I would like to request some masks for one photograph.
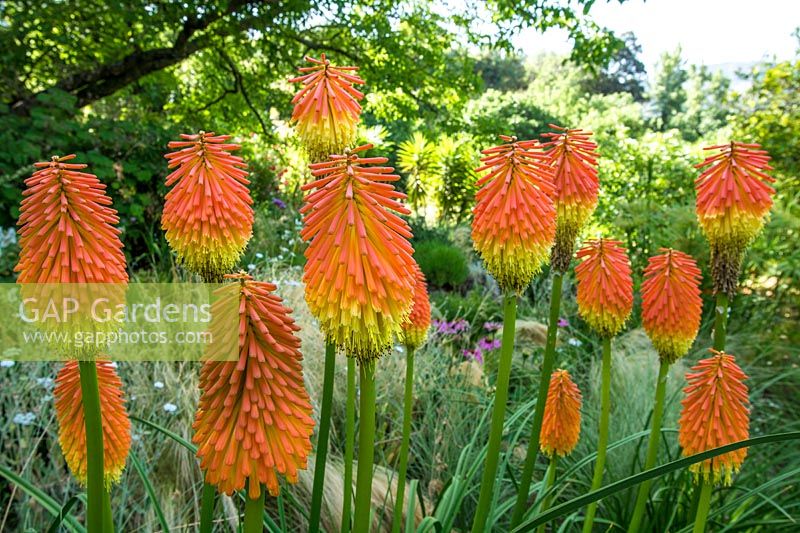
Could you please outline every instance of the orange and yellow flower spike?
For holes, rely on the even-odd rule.
[[[582,249],[578,251],[577,258],[582,261],[575,269],[578,284],[577,291],[577,301],[581,317],[602,337],[611,338],[621,330],[631,313],[633,302],[633,287],[630,264],[627,254],[620,241],[601,238],[601,239],[587,241]]]
[[[74,154],[61,157],[54,156],[50,162],[35,163],[37,171],[27,180],[18,223],[20,238],[20,257],[15,269],[19,274],[17,283],[125,283],[128,279],[124,254],[119,236],[120,230],[114,226],[119,220],[104,186],[93,173],[80,172],[88,165],[66,162],[75,158]]]
[[[744,382],[747,376],[737,364],[733,355],[711,349],[712,356],[698,362],[686,376],[689,385],[684,389],[686,396],[682,403],[683,407],[679,422],[679,441],[684,456],[688,456],[749,438],[749,410],[748,390]],[[733,474],[738,472],[747,452],[745,447],[690,466],[690,470],[695,473],[698,481],[722,482],[729,485]]]
[[[568,270],[572,257],[575,240],[597,206],[599,187],[597,164],[597,144],[589,139],[594,133],[578,129],[567,129],[551,124],[548,126],[559,131],[542,134],[550,141],[543,143],[542,148],[551,148],[547,152],[549,163],[554,168],[555,202],[557,213],[557,226],[554,246],[551,255],[551,265],[556,271],[564,273]]]
[[[324,53],[319,60],[306,56],[306,61],[310,62],[312,66],[300,68],[301,76],[290,79],[291,83],[303,83],[302,87],[292,100],[294,106],[291,122],[296,123],[296,131],[308,153],[311,162],[325,161],[330,154],[340,154],[355,141],[357,134],[357,126],[362,108],[358,102],[365,96],[353,86],[364,84],[364,80],[354,73],[359,67],[348,66],[340,67],[331,65]]]
[[[202,368],[200,379],[201,396],[195,421],[193,442],[197,444],[201,467],[206,473],[206,482],[216,485],[220,492],[230,494],[247,486],[249,498],[258,498],[261,494],[260,484],[264,484],[272,496],[279,493],[278,474],[283,475],[290,483],[296,483],[299,469],[306,469],[314,423],[311,404],[304,384],[300,340],[295,334],[300,329],[290,316],[291,312],[273,292],[277,287],[271,283],[253,281],[250,276],[242,273],[225,276],[236,281],[221,288],[219,306],[225,306],[234,297],[239,303],[239,361],[207,361]]]
[[[571,453],[577,444],[580,432],[582,396],[578,388],[567,371],[559,369],[553,372],[550,382],[546,401],[540,441],[540,448],[543,453],[551,457],[557,455],[562,457]]]
[[[401,326],[409,314],[414,296],[415,278],[413,250],[408,240],[412,235],[408,224],[395,213],[410,214],[400,201],[406,197],[389,183],[399,179],[391,167],[379,166],[389,161],[383,157],[359,157],[359,153],[369,149],[373,145],[364,145],[340,155],[332,155],[328,161],[309,165],[316,180],[302,187],[308,193],[301,211],[304,216],[304,227],[300,236],[310,243],[305,253],[307,260],[303,279],[306,284],[306,300],[327,338],[347,354],[363,362],[377,358],[388,350],[394,336],[401,334]]]
[[[104,473],[106,485],[119,481],[131,444],[130,422],[124,403],[121,380],[116,373],[113,363],[104,359],[97,359],[96,364],[100,398],[102,424]],[[75,477],[82,485],[86,485],[87,477],[87,465],[86,432],[78,361],[70,360],[62,367],[57,376],[54,392],[56,415],[59,427],[59,443],[68,466]]]
[[[181,134],[182,141],[170,142],[167,146],[180,149],[165,155],[173,172],[166,178],[166,185],[173,188],[166,194],[161,224],[170,247],[175,251],[180,262],[207,281],[217,282],[236,265],[252,234],[253,217],[252,200],[248,189],[247,166],[241,157],[230,154],[239,149],[240,145],[228,143],[230,136],[201,131],[195,135]]]
[[[695,181],[697,194],[696,205],[697,216],[703,231],[710,243],[712,259],[712,275],[714,279],[714,291],[731,297],[735,294],[743,254],[746,248],[762,229],[773,203],[772,197],[776,191],[768,184],[776,181],[765,172],[773,169],[768,164],[770,158],[766,151],[760,149],[760,145],[731,142],[730,144],[714,146],[706,149],[718,152],[708,157],[695,168],[707,167]]]
[[[692,257],[680,251],[662,248],[659,255],[651,257],[644,273],[644,280],[641,287],[643,325],[661,359],[671,364],[688,352],[698,333],[702,311],[702,300],[700,294],[701,271]]]
[[[403,334],[402,336],[404,344],[411,349],[417,349],[425,342],[431,322],[431,311],[425,276],[417,264],[415,262],[415,270],[416,280],[414,292],[414,298],[411,310],[407,320],[402,325]]]
[[[502,290],[521,293],[546,262],[555,237],[556,227],[556,210],[553,202],[554,188],[551,169],[538,141],[517,141],[516,137],[499,136],[506,144],[481,151],[486,156],[481,159],[483,165],[476,172],[489,171],[477,183],[476,203],[472,228],[472,236],[475,248],[483,259],[489,272],[494,276]]]

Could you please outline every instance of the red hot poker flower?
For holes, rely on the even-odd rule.
[[[712,356],[699,362],[686,377],[689,384],[684,390],[686,396],[682,403],[683,407],[679,423],[679,441],[685,457],[749,438],[749,425],[748,390],[743,381],[748,377],[735,362],[735,358],[731,355],[711,349]],[[748,449],[742,448],[690,466],[690,470],[703,479],[730,484],[732,475],[739,471]]]
[[[552,375],[549,386],[541,432],[540,448],[543,453],[551,457],[556,454],[562,457],[572,452],[578,441],[580,432],[582,396],[577,386],[572,380],[570,374],[565,370],[556,370]]]
[[[620,331],[631,313],[633,301],[633,288],[630,264],[625,248],[620,246],[621,242],[607,239],[589,240],[577,254],[578,259],[583,261],[575,269],[578,283],[577,300],[580,315],[589,325],[603,337],[612,337]]]
[[[412,349],[418,348],[425,342],[431,323],[431,311],[425,276],[417,264],[415,262],[416,285],[415,283],[414,298],[412,308],[407,320],[402,324],[403,332],[403,336],[405,344]]]
[[[307,260],[305,267],[306,299],[313,314],[317,317],[326,336],[347,354],[364,361],[376,358],[388,350],[394,336],[401,334],[401,324],[408,318],[414,294],[415,278],[413,250],[408,240],[412,235],[408,224],[394,213],[407,214],[411,213],[399,202],[406,197],[389,183],[399,179],[391,167],[368,165],[384,165],[388,160],[382,157],[361,158],[357,153],[370,149],[373,145],[364,145],[342,155],[332,155],[328,161],[310,165],[315,181],[302,187],[307,193],[302,211],[305,226],[300,236],[310,243],[305,253]]]
[[[264,483],[272,496],[279,493],[278,474],[285,476],[289,482],[296,483],[299,469],[306,469],[313,428],[312,409],[303,379],[302,358],[299,338],[294,334],[300,329],[290,316],[291,312],[273,292],[277,288],[273,284],[253,281],[246,273],[225,276],[238,282],[221,287],[220,307],[228,306],[224,299],[236,298],[239,302],[239,361],[207,361],[202,368],[200,379],[201,395],[194,425],[195,433],[193,442],[198,445],[198,456],[207,481],[217,486],[221,492],[228,494],[248,486],[249,496],[253,498],[260,496],[260,485]]]
[[[547,156],[540,150],[538,141],[517,141],[515,137],[500,136],[506,144],[483,150],[482,166],[476,172],[489,171],[477,183],[476,203],[472,231],[474,246],[483,259],[488,269],[503,290],[523,291],[546,261],[555,236],[556,226],[556,213],[553,201],[554,187],[552,181],[552,172],[547,162]]]
[[[662,248],[659,255],[650,258],[648,265],[644,272],[644,280],[641,287],[643,325],[661,358],[671,364],[687,353],[697,335],[702,312],[702,300],[700,296],[700,287],[701,273],[692,257],[680,251]]]

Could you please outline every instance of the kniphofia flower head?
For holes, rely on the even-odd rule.
[[[601,239],[587,241],[582,249],[577,252],[578,259],[582,261],[575,269],[577,280],[577,301],[580,315],[589,325],[603,337],[612,337],[620,331],[631,313],[633,302],[633,288],[630,264],[627,254],[620,241],[601,238]]]
[[[212,307],[212,312],[228,305],[231,298],[238,300],[239,320],[239,356],[237,361],[205,361],[200,377],[201,396],[194,425],[195,433],[193,438],[207,482],[216,485],[220,492],[230,494],[247,486],[250,498],[260,496],[260,485],[264,484],[272,496],[279,493],[278,475],[284,475],[289,482],[297,482],[299,470],[306,468],[311,445],[310,438],[313,431],[312,407],[304,384],[300,340],[295,334],[300,329],[290,316],[291,312],[274,293],[276,286],[270,283],[253,281],[250,276],[241,273],[225,276],[237,282],[220,287],[220,299]]]
[[[402,326],[403,338],[405,345],[412,349],[418,348],[425,342],[431,323],[431,311],[425,276],[415,261],[414,267],[416,278],[413,303],[407,320],[403,322]]]
[[[680,251],[662,248],[659,255],[651,257],[644,273],[644,280],[641,287],[643,325],[661,359],[671,364],[687,353],[698,333],[702,311],[702,300],[700,296],[700,287],[701,273],[692,257]]]
[[[170,142],[167,146],[180,149],[165,155],[173,172],[166,178],[166,185],[173,188],[166,195],[162,218],[162,227],[166,233],[166,239],[182,264],[208,281],[218,281],[235,266],[252,234],[253,217],[252,200],[248,189],[247,166],[242,158],[231,153],[241,147],[227,142],[230,136],[201,131],[195,135],[181,134],[182,141]]]
[[[19,274],[18,283],[125,283],[128,279],[124,254],[119,236],[120,230],[114,226],[119,220],[104,186],[95,175],[80,171],[88,165],[66,162],[75,158],[75,154],[62,157],[54,156],[50,162],[35,163],[37,171],[24,182],[26,186],[19,219],[20,257],[15,269]]]
[[[551,265],[557,271],[563,273],[567,271],[571,262],[575,239],[595,209],[598,197],[599,185],[597,167],[597,145],[589,139],[594,133],[578,129],[567,129],[551,124],[550,127],[559,131],[542,134],[550,140],[541,146],[550,148],[547,154],[550,165],[554,168],[555,201],[557,216],[557,226],[555,240],[551,256]]]
[[[517,141],[515,137],[499,136],[506,144],[481,151],[486,156],[481,159],[483,165],[476,172],[489,171],[477,183],[476,203],[472,228],[472,236],[475,248],[483,259],[489,272],[495,277],[501,289],[522,292],[546,261],[555,236],[556,226],[556,213],[553,201],[554,188],[552,180],[552,171],[537,141]]]
[[[733,142],[725,145],[714,146],[706,149],[717,152],[706,158],[697,168],[707,167],[695,181],[697,195],[696,206],[698,220],[710,244],[715,292],[723,292],[731,296],[735,293],[743,254],[746,248],[761,231],[773,203],[774,189],[768,184],[776,181],[765,172],[773,169],[768,164],[770,158],[765,150],[760,149],[760,145]]]
[[[559,369],[553,372],[548,391],[541,431],[540,448],[543,453],[551,457],[556,454],[562,457],[572,452],[578,441],[580,432],[582,396],[578,388],[567,371]]]
[[[82,485],[86,485],[87,475],[87,455],[85,422],[80,381],[79,363],[71,359],[62,367],[57,376],[54,392],[56,415],[59,427],[59,441],[64,457],[71,472]],[[101,411],[104,455],[104,469],[105,481],[107,485],[120,480],[131,445],[130,422],[124,403],[120,379],[116,373],[113,363],[104,359],[96,359]]]
[[[689,385],[684,389],[685,397],[679,423],[679,441],[684,456],[688,456],[749,438],[749,410],[748,390],[743,381],[748,377],[736,363],[734,356],[711,349],[712,356],[698,362],[686,376]],[[732,475],[738,472],[747,452],[747,448],[742,448],[695,464],[688,468],[700,478],[730,484]]]
[[[365,83],[355,72],[359,68],[350,66],[342,67],[333,66],[323,53],[319,60],[306,56],[306,61],[310,62],[312,66],[300,68],[302,75],[289,80],[291,83],[300,82],[303,86],[294,97],[292,101],[294,105],[291,121],[296,123],[296,130],[313,163],[323,161],[331,154],[340,154],[355,141],[357,133],[357,125],[362,108],[358,102],[365,96],[353,86]]]
[[[413,250],[408,240],[412,235],[408,224],[396,214],[411,213],[399,202],[406,197],[390,184],[400,178],[384,165],[388,160],[383,157],[360,157],[359,153],[369,149],[373,145],[363,145],[342,155],[332,155],[328,161],[309,165],[316,180],[302,187],[308,193],[302,210],[304,225],[300,237],[310,242],[305,253],[307,259],[304,274],[306,300],[312,313],[316,316],[328,340],[333,342],[349,356],[354,356],[364,361],[376,358],[388,350],[395,335],[399,335],[411,309],[416,277],[414,267]]]

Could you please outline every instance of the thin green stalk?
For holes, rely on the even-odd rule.
[[[655,401],[652,418],[652,426],[648,441],[648,446],[644,470],[652,469],[655,465],[657,460],[661,428],[661,422],[665,401],[666,381],[669,368],[669,362],[662,361],[660,367],[657,381]],[[633,532],[639,531],[644,514],[652,480],[647,480],[640,484],[633,516],[628,531]]]
[[[91,533],[104,531],[104,480],[102,420],[96,362],[93,360],[79,362],[80,381],[85,422],[87,463],[87,530]]]
[[[540,491],[540,495],[544,495],[554,485],[556,477],[557,461],[557,456],[555,453],[550,459],[546,475],[545,482]],[[550,507],[552,499],[552,493],[543,499],[539,509],[540,514],[545,511]],[[545,533],[546,523],[545,522],[538,527],[538,533]]]
[[[245,510],[243,524],[243,533],[263,533],[264,528],[263,521],[266,488],[262,484],[261,489],[258,497],[254,498],[247,496],[245,504]]]
[[[608,442],[609,428],[610,402],[611,367],[611,338],[603,338],[603,345],[601,391],[601,414],[599,424],[598,451],[591,488],[590,490],[597,490],[602,484]],[[584,521],[583,529],[583,533],[589,533],[592,531],[593,523],[597,508],[598,502],[592,502],[587,509],[586,517]]]
[[[538,395],[534,413],[533,423],[527,449],[526,458],[519,484],[517,496],[512,516],[512,528],[520,523],[528,506],[529,493],[537,457],[539,452],[539,440],[548,390],[555,359],[555,353],[562,288],[563,273],[554,273],[551,291],[550,308],[546,343],[539,383]]]
[[[331,418],[331,413],[334,381],[336,346],[329,341],[326,345],[322,402],[320,413],[319,430],[317,444],[311,506],[309,521],[309,533],[315,533],[319,531],[326,465]]]
[[[103,529],[104,533],[114,533],[114,528],[113,517],[111,509],[110,488],[109,486],[104,486],[103,497]]]
[[[357,469],[356,492],[353,531],[360,532],[370,532],[370,519],[372,488],[372,474],[374,458],[375,408],[376,395],[374,379],[374,362],[361,362],[359,366],[360,374],[360,400],[358,462]]]
[[[412,416],[413,394],[414,354],[414,349],[407,346],[405,386],[404,397],[404,409],[399,470],[398,475],[396,499],[393,518],[392,533],[400,533],[403,510],[403,506],[410,440]]]
[[[344,467],[344,479],[343,508],[341,529],[341,533],[349,533],[351,529],[353,472],[352,465],[354,456],[355,440],[356,383],[356,364],[354,358],[347,358],[347,388],[346,411],[345,446]]]
[[[202,491],[201,503],[200,526],[199,533],[212,533],[213,527],[213,522],[214,508],[216,500],[216,489],[214,485],[208,483],[204,483]]]
[[[720,351],[724,351],[726,342],[727,319],[729,303],[727,295],[721,292],[716,295],[715,318],[713,345],[713,349]]]
[[[504,322],[501,349],[493,411],[492,410],[491,427],[478,504],[472,527],[472,533],[483,533],[490,510],[493,494],[493,489],[497,472],[503,429],[504,418],[508,394],[516,321],[516,314],[517,298],[515,293],[509,291],[504,297]]]
[[[697,512],[692,533],[703,533],[705,530],[707,518],[710,507],[710,501],[712,490],[712,483],[704,480],[699,488],[700,491]]]

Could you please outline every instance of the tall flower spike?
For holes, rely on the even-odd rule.
[[[661,359],[671,364],[688,352],[698,333],[702,311],[702,300],[700,296],[700,287],[701,273],[692,257],[680,251],[662,248],[659,255],[651,257],[644,273],[645,278],[641,286],[642,302],[642,318],[644,327]]]
[[[96,363],[100,396],[101,414],[103,431],[104,467],[106,485],[119,481],[131,445],[130,422],[124,403],[121,381],[110,361],[103,359],[97,359]],[[82,485],[86,484],[87,468],[86,433],[78,361],[70,360],[62,367],[57,376],[54,392],[56,414],[59,426],[59,441],[63,454],[72,473]]]
[[[314,66],[300,68],[301,76],[290,79],[292,83],[301,82],[303,86],[294,97],[292,101],[294,105],[291,121],[296,123],[296,130],[309,155],[311,162],[324,161],[331,154],[340,154],[355,141],[357,133],[357,125],[362,108],[358,102],[364,95],[355,88],[354,84],[365,84],[363,80],[355,74],[357,67],[339,67],[331,65],[323,53],[319,60],[306,56],[306,60]]]
[[[567,129],[552,124],[548,126],[559,131],[542,134],[550,141],[543,144],[543,148],[551,148],[547,153],[549,162],[554,170],[555,202],[557,213],[557,225],[555,241],[551,254],[551,265],[558,272],[565,273],[569,268],[576,238],[596,207],[599,189],[597,166],[597,144],[589,140],[593,133],[579,129]]]
[[[695,181],[697,194],[696,207],[699,222],[711,246],[712,273],[715,292],[722,292],[731,297],[735,294],[743,254],[746,248],[761,231],[773,203],[774,189],[767,183],[774,183],[774,179],[764,172],[773,169],[768,164],[770,158],[766,151],[760,149],[760,145],[731,142],[730,144],[713,146],[705,150],[718,150],[695,168],[707,167]]]
[[[582,396],[578,388],[567,371],[559,369],[553,372],[549,385],[540,440],[540,448],[543,453],[551,457],[556,454],[562,457],[571,453],[577,444],[580,432]]]
[[[402,325],[404,343],[411,349],[415,349],[421,346],[425,342],[431,323],[431,311],[425,276],[416,262],[414,266],[416,278],[412,308],[407,320]]]
[[[66,162],[75,158],[74,154],[61,157],[54,156],[50,162],[41,162],[34,165],[38,170],[26,181],[19,221],[20,257],[15,269],[19,274],[18,283],[124,283],[128,280],[119,229],[114,226],[119,221],[116,211],[110,207],[112,202],[105,192],[106,188],[95,175],[80,171],[88,165]]]
[[[613,337],[622,329],[632,310],[633,298],[633,288],[630,265],[626,250],[620,246],[621,241],[602,239],[587,241],[585,245],[577,254],[578,259],[582,261],[575,269],[578,284],[577,291],[577,301],[581,317],[599,334],[604,337]]]
[[[200,275],[207,281],[218,281],[235,266],[252,234],[253,217],[252,200],[248,189],[247,166],[241,157],[230,154],[240,145],[227,143],[231,136],[202,132],[195,135],[181,134],[182,141],[170,142],[167,147],[181,149],[165,155],[172,171],[166,179],[166,185],[173,188],[166,194],[162,222],[168,243],[188,269]]]
[[[686,396],[682,403],[683,407],[679,422],[679,440],[684,456],[690,456],[707,450],[748,439],[749,435],[749,423],[748,390],[743,381],[748,377],[736,363],[732,355],[710,349],[713,355],[698,362],[686,376],[689,385],[684,389]],[[738,472],[747,452],[745,447],[689,466],[690,470],[705,480],[712,478],[715,483],[721,480],[726,484],[730,484],[732,475]]]
[[[277,287],[271,283],[253,281],[250,276],[242,273],[225,276],[238,282],[220,288],[219,306],[226,306],[232,297],[239,301],[239,361],[207,361],[202,368],[200,379],[201,395],[195,422],[193,442],[197,444],[201,467],[206,473],[206,481],[217,486],[221,493],[230,494],[247,486],[250,498],[260,496],[260,485],[265,484],[270,494],[279,494],[278,474],[285,476],[289,482],[297,483],[299,469],[306,469],[311,444],[310,439],[314,425],[310,400],[304,385],[300,341],[294,333],[300,329],[290,316],[291,312],[273,292]]]
[[[475,247],[502,289],[520,292],[525,288],[547,260],[556,233],[556,213],[553,201],[554,188],[551,169],[537,141],[517,141],[515,137],[499,136],[506,144],[481,151],[486,156],[481,159],[483,165],[476,172],[489,171],[477,183],[476,203],[472,228],[472,236]]]
[[[306,284],[306,300],[312,313],[317,317],[327,338],[347,354],[363,361],[377,358],[389,349],[394,336],[401,334],[401,324],[408,318],[414,294],[415,278],[413,250],[408,240],[412,235],[408,224],[397,215],[411,213],[399,202],[406,197],[389,183],[399,179],[391,167],[369,165],[384,165],[388,160],[383,157],[361,158],[357,153],[370,149],[373,145],[363,145],[343,155],[332,155],[328,161],[310,165],[315,181],[302,187],[308,193],[301,211],[304,223],[301,237],[310,243],[305,253],[307,260],[303,279]]]

